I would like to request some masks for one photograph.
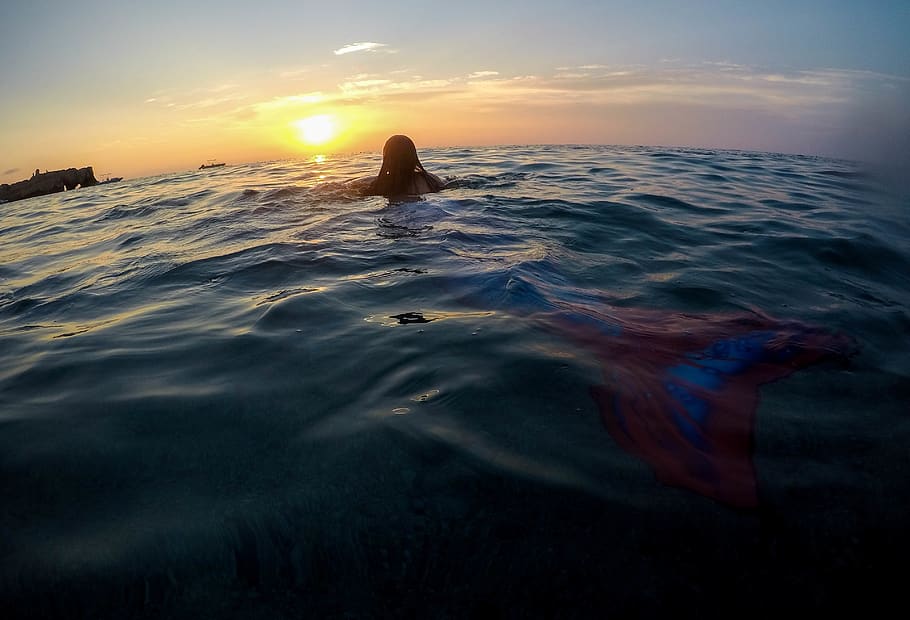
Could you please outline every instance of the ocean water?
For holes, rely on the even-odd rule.
[[[411,201],[359,196],[347,181],[379,170],[377,154],[238,165],[137,179],[0,205],[0,597],[9,617],[589,617],[677,614],[726,617],[789,610],[869,609],[901,594],[902,574],[891,570],[910,552],[910,347],[910,201],[858,164],[812,157],[693,149],[570,146],[421,150],[426,168],[452,180],[447,190]],[[553,326],[571,308],[609,342],[635,316],[644,350],[659,338],[646,325],[685,316],[687,334],[744,314],[823,330],[852,343],[849,350],[759,387],[747,457],[753,463],[757,505],[740,507],[655,475],[654,465],[616,440],[595,397],[614,363],[653,381],[637,352],[622,363],[599,345]]]

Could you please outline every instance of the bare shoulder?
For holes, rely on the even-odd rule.
[[[445,188],[446,182],[437,175],[427,171],[426,175],[427,175],[426,179],[420,179],[426,188],[420,193],[435,192]]]
[[[419,194],[432,193],[440,190],[445,187],[445,182],[436,175],[424,171],[423,174],[415,176],[412,186],[415,194]]]

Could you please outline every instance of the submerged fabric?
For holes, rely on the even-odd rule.
[[[591,308],[560,316],[553,326],[592,352],[602,363],[604,384],[591,387],[591,394],[612,437],[626,450],[648,462],[662,482],[690,489],[736,507],[755,507],[758,503],[755,469],[752,460],[752,442],[760,386],[825,359],[844,359],[855,351],[855,345],[847,336],[793,322],[786,323],[762,316],[688,315],[624,309],[608,317]]]
[[[505,282],[496,278],[469,280],[462,285],[467,302],[515,315],[559,334],[595,357],[601,365],[603,384],[590,386],[591,395],[611,436],[623,449],[645,461],[662,482],[687,489],[736,507],[751,508],[758,506],[758,492],[752,456],[753,433],[760,386],[824,360],[844,361],[857,352],[857,341],[845,334],[795,321],[779,321],[756,310],[748,314],[697,314],[609,306],[604,292],[554,286],[565,279],[552,271],[545,274],[510,275]]]

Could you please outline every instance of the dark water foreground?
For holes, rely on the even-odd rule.
[[[910,498],[909,201],[854,164],[807,157],[679,149],[542,147],[428,151],[422,158],[430,170],[457,177],[454,188],[412,203],[358,197],[341,182],[379,169],[375,156],[229,167],[135,180],[0,206],[0,616],[5,617],[238,617],[744,617],[840,611],[874,614],[903,598]],[[608,317],[674,315],[725,318],[754,312],[850,336],[860,352],[813,365],[761,388],[750,441],[758,503],[739,509],[693,490],[661,484],[648,463],[622,448],[606,429],[592,391],[611,371],[609,356],[551,327],[551,313],[583,306],[606,339],[617,335]],[[643,352],[657,341],[645,334]]]

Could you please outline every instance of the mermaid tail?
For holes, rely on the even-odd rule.
[[[732,506],[750,508],[758,504],[756,476],[752,458],[753,432],[760,386],[827,359],[846,359],[858,349],[854,340],[844,335],[793,321],[780,321],[762,314],[685,314],[615,307],[598,292],[570,287],[553,272],[544,277],[519,274],[474,275],[461,281],[461,297],[467,304],[522,316],[564,336],[592,353],[601,364],[603,383],[589,389],[610,434],[621,448],[647,462],[661,482],[697,492]]]
[[[751,459],[754,423],[760,385],[788,376],[797,370],[829,358],[844,358],[856,350],[853,341],[845,336],[795,322],[780,322],[764,316],[684,315],[635,310],[614,309],[620,315],[606,315],[586,306],[558,313],[552,326],[594,353],[602,365],[604,384],[589,389],[610,434],[623,449],[647,462],[662,483],[689,489],[732,506],[748,508],[758,505],[755,469]]]

